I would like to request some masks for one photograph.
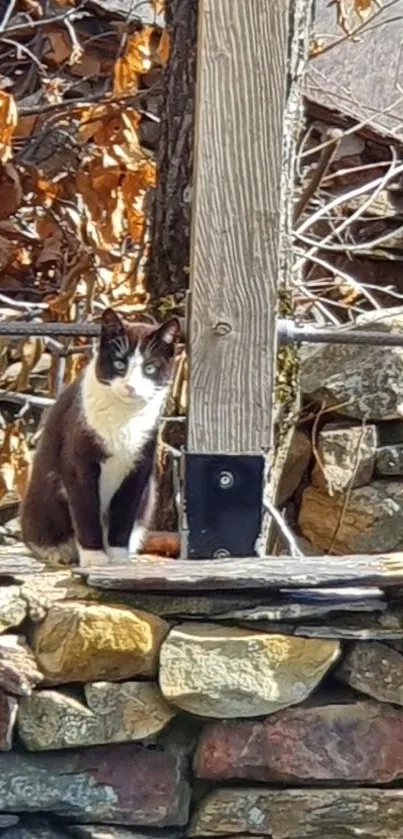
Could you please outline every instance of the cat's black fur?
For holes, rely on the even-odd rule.
[[[180,336],[179,321],[172,319],[158,328],[147,324],[128,325],[111,310],[106,310],[102,319],[101,337],[93,371],[85,370],[77,380],[65,389],[49,413],[34,461],[31,477],[21,512],[23,538],[37,556],[51,562],[76,563],[79,554],[81,564],[106,563],[105,535],[101,518],[101,470],[114,463],[128,463],[133,452],[133,462],[110,499],[107,514],[107,543],[116,563],[120,549],[127,549],[133,526],[140,522],[146,526],[152,513],[153,475],[160,401],[167,388],[172,373],[175,344]],[[145,392],[143,415],[138,409],[143,403],[129,382],[133,380],[128,373],[137,358],[135,370],[139,388]],[[94,394],[93,420],[86,410],[86,392]],[[113,427],[114,410],[118,419],[122,409],[122,452],[119,448],[119,422]],[[150,422],[143,417],[154,398],[157,407],[150,412]],[[139,448],[134,440],[140,420],[144,429],[139,436]],[[113,446],[116,435],[117,451],[108,448],[109,433]],[[112,428],[109,430],[107,411],[109,400]],[[99,396],[99,419],[96,400]],[[125,387],[130,388],[130,394],[126,395]],[[133,417],[130,412],[133,397]],[[94,551],[94,563],[90,560]]]

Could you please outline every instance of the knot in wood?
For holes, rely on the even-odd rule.
[[[226,336],[232,331],[232,328],[230,324],[226,322],[219,322],[213,327],[213,331],[216,335],[225,337]]]

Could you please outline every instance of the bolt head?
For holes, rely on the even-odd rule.
[[[224,470],[220,473],[219,480],[220,489],[221,488],[226,490],[230,488],[234,485],[234,475],[230,471]]]

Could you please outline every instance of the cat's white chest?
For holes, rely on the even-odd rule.
[[[141,457],[144,446],[156,426],[165,396],[164,392],[159,392],[148,404],[141,399],[129,404],[122,401],[114,395],[111,389],[99,383],[96,378],[93,363],[87,368],[83,384],[83,410],[86,423],[96,434],[102,444],[106,457],[101,461],[99,490],[101,514],[104,520],[108,510],[109,504],[126,477],[130,474]]]
[[[99,492],[100,496],[101,515],[105,516],[112,498],[123,482],[133,469],[140,457],[143,446],[147,439],[147,435],[136,420],[126,425],[114,429],[113,433],[101,437],[102,441],[109,456],[101,463]]]

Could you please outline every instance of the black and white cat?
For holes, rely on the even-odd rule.
[[[84,567],[128,562],[129,552],[137,552],[142,544],[154,507],[154,467],[158,422],[162,412],[172,374],[175,346],[180,337],[180,323],[175,317],[158,327],[145,324],[127,324],[110,308],[102,316],[99,348],[96,355],[76,381],[65,389],[49,413],[34,460],[31,477],[21,510],[23,539],[36,556],[51,563],[71,564],[77,562]]]

